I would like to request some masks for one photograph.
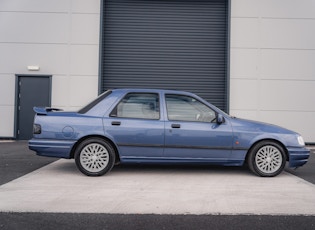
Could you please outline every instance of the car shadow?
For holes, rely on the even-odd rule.
[[[212,174],[233,175],[238,175],[242,174],[244,175],[255,176],[249,170],[246,166],[238,167],[240,166],[224,166],[208,165],[178,164],[124,164],[115,165],[109,173],[105,174],[109,176],[112,174],[118,175],[119,174],[165,174],[163,175],[184,174],[191,175],[195,174],[199,174],[199,175],[208,173]],[[61,160],[49,170],[57,171],[62,174],[74,174],[83,175],[77,168],[75,164],[74,160]]]
[[[241,166],[228,166],[206,165],[182,164],[138,164],[125,164],[115,165],[111,171],[104,176],[109,176],[112,174],[116,175],[131,174],[148,174],[155,175],[153,174],[166,175],[182,174],[191,175],[197,175],[212,174],[228,176],[240,175],[258,177],[250,171],[247,165]],[[310,162],[309,165],[296,169],[289,168],[287,164],[285,168],[284,172],[290,173],[303,179],[314,184],[315,185],[313,168],[314,162]],[[56,161],[60,163],[55,164],[50,170],[55,171],[62,174],[70,174],[83,175],[77,168],[73,159],[71,160],[63,160]]]
[[[157,164],[122,164],[114,167],[110,173],[139,173],[148,174],[152,173],[167,174],[175,174],[173,173],[182,174],[202,174],[206,173],[227,174],[245,174],[252,175],[246,166],[241,167],[231,166],[225,166],[203,165],[194,165],[188,164],[182,165],[174,164],[176,165],[169,164],[165,165]]]

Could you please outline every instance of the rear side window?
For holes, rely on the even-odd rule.
[[[100,95],[94,100],[79,110],[78,113],[85,114],[87,112],[100,102],[104,99],[113,92],[110,90],[107,91]]]
[[[159,99],[159,95],[158,94],[150,93],[129,93],[122,99],[111,113],[110,116],[113,117],[127,118],[150,119],[159,119],[160,117]]]

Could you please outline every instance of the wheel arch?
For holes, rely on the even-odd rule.
[[[289,154],[287,149],[284,144],[280,141],[276,139],[268,138],[264,138],[266,139],[262,139],[258,140],[252,144],[248,150],[247,151],[245,161],[246,163],[248,160],[249,153],[251,152],[251,151],[258,143],[266,141],[274,142],[280,145],[283,149],[285,153],[286,159],[286,161],[289,161]]]
[[[118,149],[114,142],[110,139],[104,136],[100,135],[87,135],[89,136],[85,136],[79,139],[73,146],[70,153],[70,158],[74,158],[75,151],[78,146],[84,141],[91,138],[99,138],[104,140],[110,143],[113,148],[114,148],[115,152],[115,164],[119,163],[120,162],[120,158]]]

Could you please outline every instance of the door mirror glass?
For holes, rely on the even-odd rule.
[[[218,112],[217,116],[217,120],[216,118],[218,124],[220,124],[224,123],[224,117],[220,114]]]

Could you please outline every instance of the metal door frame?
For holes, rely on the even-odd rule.
[[[23,77],[43,78],[48,78],[49,82],[49,88],[48,97],[49,103],[51,106],[52,82],[52,75],[48,75],[30,74],[15,74],[15,99],[14,124],[14,134],[13,138],[16,139],[18,138],[19,122],[19,110],[18,108],[20,103],[19,96],[20,87],[19,83],[19,79]]]

